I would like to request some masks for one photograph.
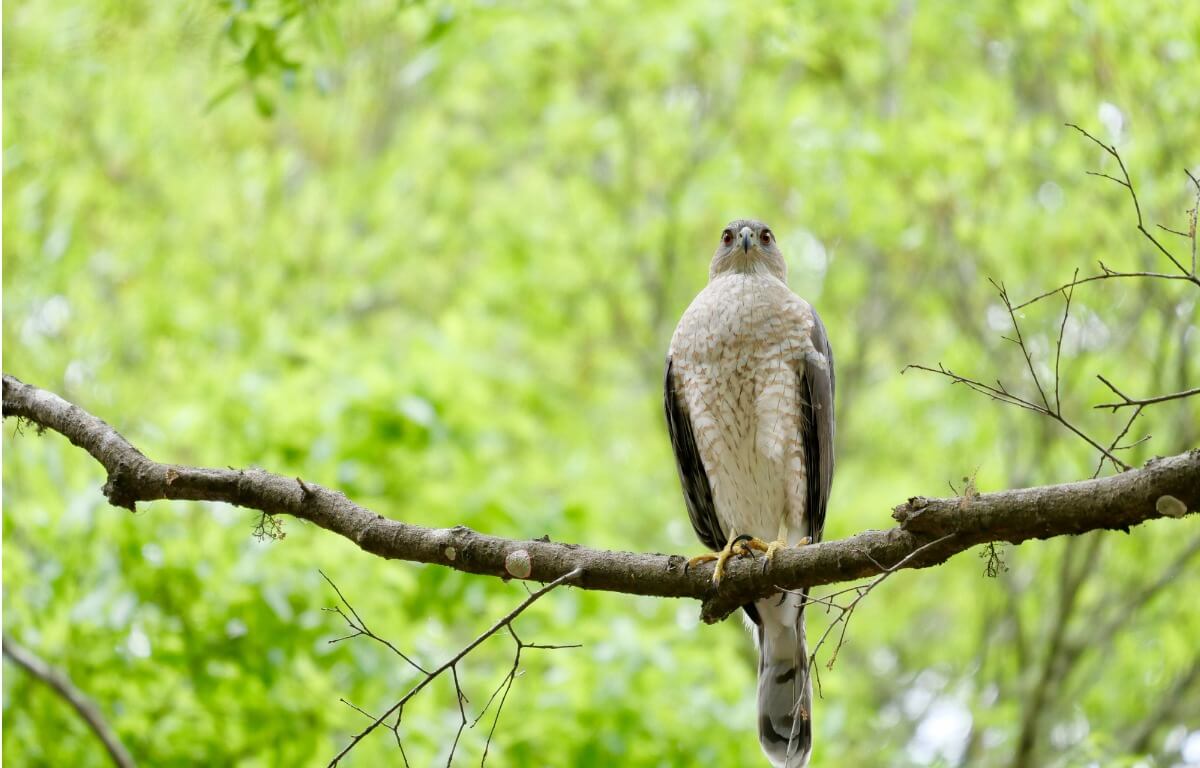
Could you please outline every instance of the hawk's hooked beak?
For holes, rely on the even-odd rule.
[[[744,253],[747,253],[752,242],[752,232],[749,226],[741,228],[739,236]]]

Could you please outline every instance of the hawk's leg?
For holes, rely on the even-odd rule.
[[[781,522],[777,539],[769,544],[765,549],[766,554],[763,564],[763,571],[765,572],[768,566],[773,559],[778,549],[788,548],[787,537],[788,530],[786,520]],[[796,547],[804,546],[812,543],[811,537],[804,537],[796,543]]]
[[[749,535],[737,535],[736,531],[732,531],[727,545],[718,553],[707,553],[691,558],[685,566],[685,571],[695,565],[716,560],[712,581],[714,585],[719,584],[723,577],[726,562],[733,556],[752,556],[755,550],[767,552],[769,548],[768,544],[759,539]]]

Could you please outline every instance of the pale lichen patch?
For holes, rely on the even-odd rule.
[[[530,576],[532,569],[531,559],[527,550],[523,549],[519,549],[508,554],[505,560],[505,568],[508,573],[515,578],[524,579]]]
[[[1155,506],[1158,513],[1164,516],[1175,518],[1183,517],[1187,512],[1187,507],[1182,501],[1175,497],[1170,495],[1163,495],[1158,498]]]

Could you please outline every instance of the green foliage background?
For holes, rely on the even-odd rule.
[[[772,223],[789,258],[792,286],[822,311],[838,358],[839,466],[826,536],[890,525],[889,508],[910,495],[944,495],[967,474],[984,490],[1089,477],[1096,457],[1061,428],[902,366],[938,362],[1032,392],[988,276],[1027,299],[1103,262],[1117,269],[1169,269],[1137,233],[1125,191],[1084,171],[1117,169],[1064,122],[1078,122],[1119,147],[1130,165],[1148,221],[1182,227],[1192,199],[1182,168],[1200,163],[1200,3],[1099,1],[760,3],[752,11],[717,2],[479,3],[48,3],[4,3],[3,370],[55,391],[108,420],[155,459],[206,465],[258,466],[335,487],[383,514],[429,526],[467,525],[496,535],[585,542],[591,546],[689,553],[699,550],[685,518],[660,410],[661,359],[675,321],[699,287],[723,222],[747,214]],[[99,467],[61,438],[4,425],[4,631],[62,668],[97,701],[145,765],[323,765],[365,721],[338,698],[380,712],[414,679],[386,650],[361,640],[328,644],[343,633],[322,568],[377,631],[431,665],[465,643],[526,594],[517,584],[369,557],[331,534],[289,519],[282,542],[253,539],[254,514],[218,505],[153,503],[131,514],[104,505]],[[1041,695],[1030,766],[1177,765],[1200,753],[1197,589],[1195,524],[1194,519],[1001,551],[1009,570],[990,580],[972,553],[934,570],[898,574],[861,606],[816,707],[816,765],[1013,765],[1023,721]],[[758,765],[754,733],[753,648],[738,621],[700,627],[695,604],[561,590],[518,621],[527,640],[584,643],[580,650],[527,653],[488,759],[494,765]],[[1199,373],[1197,292],[1184,283],[1103,281],[1079,288],[1064,340],[1063,397],[1072,416],[1107,441],[1121,425],[1091,406],[1106,399],[1095,372],[1138,395],[1195,386]],[[101,765],[99,746],[61,701],[18,669],[5,666],[3,758],[14,765]],[[439,685],[405,713],[406,750],[415,765],[444,763],[458,718],[450,686]],[[1147,413],[1130,434],[1154,438],[1128,453],[1134,462],[1198,444],[1196,405],[1180,402]],[[512,645],[498,638],[462,667],[472,717],[508,668]],[[1062,301],[1053,298],[1022,313],[1042,376],[1050,375]],[[354,752],[352,766],[398,762],[394,743],[380,734]],[[480,760],[484,724],[466,733],[456,764]],[[1055,637],[1060,647],[1046,685],[1038,684]]]

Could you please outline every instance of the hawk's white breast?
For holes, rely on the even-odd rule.
[[[778,537],[781,522],[787,519],[789,544],[801,538],[806,501],[806,464],[801,437],[799,385],[805,355],[812,351],[810,333],[813,323],[811,307],[772,275],[735,273],[716,277],[692,302],[676,329],[670,347],[676,391],[680,393],[693,425],[697,447],[711,486],[717,514],[725,533],[749,534],[768,541]]]

